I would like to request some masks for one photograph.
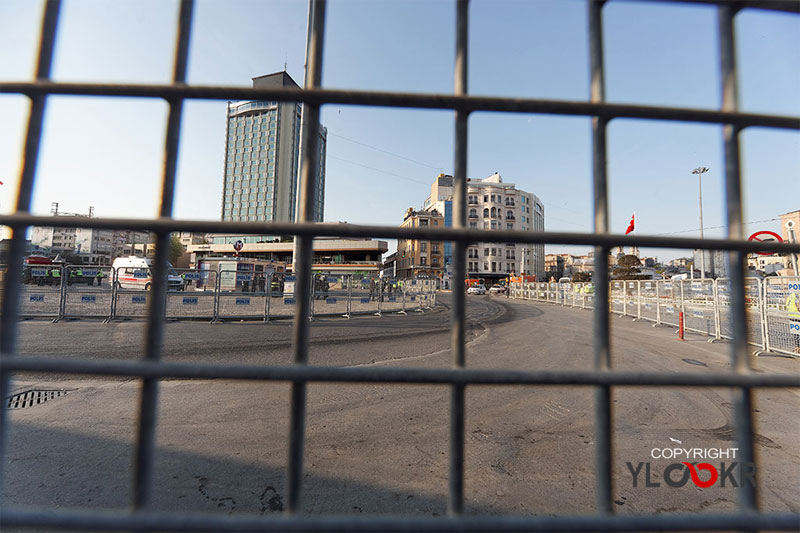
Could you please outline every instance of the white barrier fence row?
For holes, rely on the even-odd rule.
[[[662,281],[640,280],[616,280],[609,283],[609,308],[612,313],[661,324],[678,327],[680,313],[684,313],[684,329],[716,339],[731,339],[733,335],[730,310],[730,280],[720,279]],[[748,341],[765,351],[774,352],[800,357],[800,277],[770,277],[763,280],[746,278],[745,283]],[[580,308],[593,309],[594,292],[592,283],[574,283],[533,282],[511,284],[510,297]]]
[[[153,274],[149,268],[125,268],[42,265],[24,267],[20,312],[21,318],[51,318],[55,321],[67,318],[133,319],[146,317]],[[295,308],[295,277],[287,274],[235,270],[180,269],[170,268],[168,275],[165,318],[170,320],[207,319],[211,321],[257,319],[265,321],[293,316]],[[436,280],[405,280],[333,273],[315,273],[313,278],[311,316],[349,316],[359,314],[405,313],[430,309],[435,305]]]

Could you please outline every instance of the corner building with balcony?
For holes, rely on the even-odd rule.
[[[540,199],[533,194],[517,189],[513,183],[504,183],[498,172],[484,179],[467,178],[467,228],[491,231],[544,231],[544,207]],[[510,274],[521,275],[534,275],[540,280],[544,279],[545,271],[544,244],[523,245],[502,242],[502,234],[496,237],[499,242],[471,244],[467,250],[467,278],[484,278],[488,282],[505,278]],[[424,204],[424,210],[435,210],[446,214],[444,220],[446,228],[452,225],[453,176],[440,174],[432,185],[430,194]],[[445,269],[443,279],[445,286],[450,278],[448,268],[452,261],[452,243],[444,243]]]
[[[481,229],[489,231],[515,231],[540,232],[544,231],[544,207],[540,199],[533,194],[517,189],[513,183],[504,183],[499,173],[495,173],[485,179],[467,179],[467,227],[473,229]],[[496,242],[484,242],[471,245],[467,247],[467,277],[491,280],[502,279],[510,274],[521,275],[535,275],[540,281],[544,276],[544,244],[523,244],[503,243],[500,233]]]
[[[262,101],[244,101],[228,104],[227,111],[226,145],[222,200],[222,221],[273,222],[294,222],[298,182],[301,115],[302,104],[291,102]],[[314,204],[313,220],[320,223],[323,219],[327,129],[320,126],[319,167],[317,171],[317,194]],[[253,89],[276,88],[301,89],[287,73],[284,71],[253,78]]]
[[[398,239],[396,265],[396,277],[406,279],[441,279],[444,265],[444,248],[442,242],[422,240]],[[400,227],[406,228],[419,227],[444,227],[444,217],[436,209],[417,211],[410,207],[405,214],[403,222]]]

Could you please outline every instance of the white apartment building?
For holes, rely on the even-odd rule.
[[[31,231],[31,244],[48,251],[53,254],[73,253],[75,249],[76,228],[50,227],[42,227],[34,226]]]
[[[483,179],[467,178],[467,223],[469,228],[500,231],[544,231],[544,208],[540,199],[534,194],[517,189],[513,183],[504,183],[499,172]],[[545,274],[544,244],[529,245],[502,243],[502,237],[498,235],[499,242],[474,244],[467,248],[467,276],[474,278],[497,279],[506,277],[509,273],[531,275],[536,275],[538,279],[543,279]],[[451,226],[450,205],[453,193],[452,176],[440,175],[432,186],[431,194],[425,201],[425,209],[435,209],[444,214],[445,226]],[[449,252],[445,246],[445,263],[449,264]]]
[[[112,265],[112,258],[114,230],[90,228],[77,228],[75,231],[75,251],[80,257],[83,264],[98,265]]]

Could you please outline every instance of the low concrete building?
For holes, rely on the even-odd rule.
[[[383,267],[382,256],[388,249],[388,242],[379,240],[328,238],[314,238],[313,247],[314,256],[312,269],[316,271],[349,274],[359,273],[377,277]],[[237,257],[252,259],[277,265],[284,266],[287,272],[291,272],[292,257],[294,245],[291,241],[281,242],[276,240],[268,241],[262,239],[254,242],[239,235],[215,234],[210,236],[211,244],[198,244],[187,246],[186,254],[190,254],[189,265],[193,268],[201,261]],[[239,240],[243,241],[242,249],[237,253],[232,244]],[[254,238],[258,236],[246,236]]]

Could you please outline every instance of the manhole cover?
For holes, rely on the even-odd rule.
[[[31,390],[8,397],[7,409],[20,409],[41,404],[49,400],[61,397],[67,393],[67,391],[61,390]]]
[[[704,362],[692,359],[685,358],[681,360],[689,364],[700,366],[708,366]]]

